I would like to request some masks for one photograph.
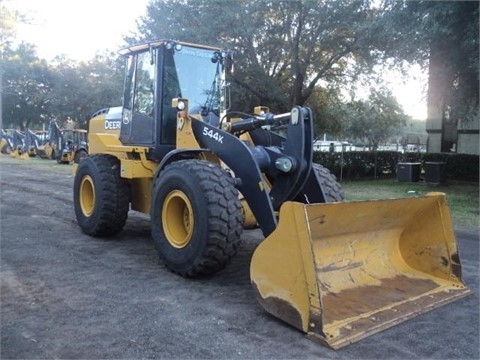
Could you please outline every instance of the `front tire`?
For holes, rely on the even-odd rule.
[[[86,234],[96,237],[106,237],[115,235],[123,229],[127,219],[129,208],[129,202],[130,196],[128,182],[124,179],[120,177],[120,167],[119,160],[113,156],[101,154],[96,154],[85,158],[79,163],[75,176],[74,183],[74,204],[77,221],[82,231]]]
[[[241,206],[233,179],[221,168],[207,161],[199,160],[181,160],[168,165],[159,175],[155,181],[153,190],[151,212],[152,236],[159,255],[169,269],[182,276],[189,277],[212,274],[224,268],[236,253],[242,231],[242,219]]]

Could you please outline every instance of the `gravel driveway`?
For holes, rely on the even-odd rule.
[[[91,238],[83,234],[77,226],[73,209],[72,192],[73,177],[70,165],[60,165],[48,160],[34,159],[23,161],[0,155],[1,190],[0,194],[1,284],[1,359],[132,359],[149,358],[182,359],[421,359],[479,359],[479,238],[477,229],[456,229],[464,280],[473,291],[472,295],[336,351],[331,350],[307,339],[302,333],[267,314],[257,302],[249,280],[249,260],[262,235],[256,230],[245,232],[240,252],[228,267],[209,279],[188,280],[170,273],[158,259],[150,235],[148,217],[131,211],[125,230],[117,237],[109,240]]]

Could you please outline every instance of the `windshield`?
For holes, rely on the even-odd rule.
[[[178,51],[172,51],[173,57],[167,53],[165,67],[165,92],[169,102],[175,97],[181,97],[189,100],[190,113],[196,113],[213,111],[218,114],[220,105],[220,63],[212,63],[213,50],[209,50],[183,46],[182,50]]]

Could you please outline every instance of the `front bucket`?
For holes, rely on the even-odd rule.
[[[10,155],[11,157],[20,159],[25,160],[31,159],[30,158],[28,154],[28,153],[17,150],[15,150],[10,153]]]
[[[313,338],[335,349],[339,348],[447,303],[467,295],[471,292],[461,281],[461,267],[449,212],[444,194],[434,193],[424,197],[399,199],[305,205],[288,201],[281,206],[278,228],[258,246],[253,255],[250,269],[252,282],[258,294],[258,299],[267,311],[303,331]]]

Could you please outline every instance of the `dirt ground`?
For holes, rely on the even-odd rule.
[[[0,194],[1,284],[1,359],[129,359],[152,358],[177,359],[464,359],[479,359],[479,242],[478,229],[456,229],[464,280],[473,291],[473,295],[442,307],[336,351],[310,341],[302,333],[267,314],[255,299],[249,280],[249,262],[255,247],[261,237],[257,230],[244,233],[241,250],[228,267],[213,277],[197,280],[187,280],[169,272],[158,259],[150,235],[148,217],[131,211],[125,230],[118,237],[108,240],[88,237],[81,232],[75,220],[72,197],[73,176],[69,165],[60,165],[53,161],[38,159],[23,161],[0,155],[1,190]]]

